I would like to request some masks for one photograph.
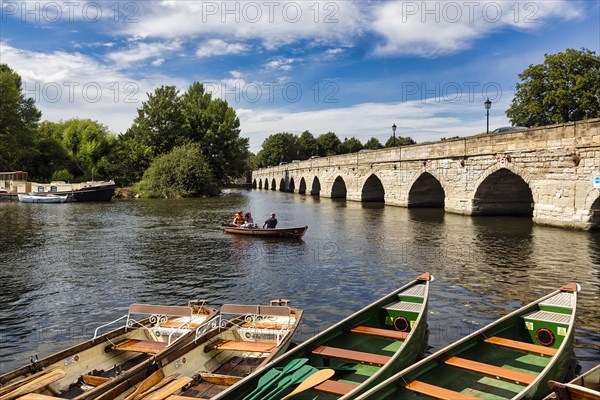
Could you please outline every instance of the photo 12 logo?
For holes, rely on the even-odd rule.
[[[248,83],[242,82],[227,83],[223,82],[204,82],[206,92],[212,94],[213,96],[232,103],[239,103],[243,102],[250,103],[273,103],[282,101],[288,103],[298,103],[304,98],[308,98],[315,103],[338,103],[339,86],[334,81],[316,82],[307,87],[295,82],[279,83],[281,82],[252,82]]]
[[[32,99],[37,103],[42,102],[50,103],[67,102],[72,104],[81,101],[88,103],[97,103],[108,96],[113,103],[139,103],[140,101],[136,96],[140,90],[138,85],[134,82],[114,82],[101,84],[97,82],[89,82],[85,83],[75,82],[24,82],[22,86],[23,94]]]
[[[1,22],[6,23],[12,20],[17,20],[21,22],[48,23],[69,22],[82,21],[90,23],[97,23],[102,19],[111,20],[116,23],[138,23],[136,16],[139,12],[139,4],[133,1],[123,2],[92,2],[64,1],[60,2],[54,1],[43,2],[37,1],[2,1],[2,6],[0,7],[2,14]]]

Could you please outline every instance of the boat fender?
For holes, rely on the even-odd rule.
[[[402,332],[406,332],[410,329],[410,325],[408,321],[405,317],[402,316],[398,316],[394,321],[394,328],[398,331]]]
[[[545,346],[550,346],[554,343],[555,339],[554,335],[553,335],[552,331],[546,328],[541,328],[537,330],[536,334],[536,338],[540,344],[544,345]]]

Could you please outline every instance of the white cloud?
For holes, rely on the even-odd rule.
[[[384,2],[373,11],[374,18],[370,28],[385,40],[375,46],[374,54],[380,56],[413,55],[429,57],[458,52],[471,47],[476,40],[495,33],[507,27],[524,30],[538,29],[554,18],[567,19],[579,18],[584,7],[579,2],[564,0],[556,0],[537,2],[524,1],[504,2],[486,0],[475,2],[447,2],[435,1],[413,2]]]
[[[135,42],[127,48],[109,53],[106,57],[120,67],[127,67],[146,60],[151,59],[154,66],[157,61],[159,66],[166,56],[176,51],[181,49],[181,41],[171,41],[169,42],[154,42],[150,43],[142,42]]]
[[[0,42],[0,52],[2,59],[22,77],[24,94],[36,101],[36,105],[42,112],[42,118],[53,121],[65,120],[72,118],[91,118],[107,125],[114,133],[125,132],[136,116],[136,110],[147,98],[146,93],[151,92],[166,81],[179,87],[185,87],[186,82],[158,75],[154,76],[147,75],[144,79],[137,79],[121,71],[113,65],[105,65],[88,56],[78,53],[68,53],[60,51],[46,52],[36,52],[15,48],[4,42]]]
[[[300,60],[293,58],[278,57],[270,61],[265,64],[265,68],[270,70],[281,71],[291,71],[293,68],[293,64]]]
[[[352,106],[311,111],[296,112],[276,109],[264,110],[256,110],[245,108],[236,109],[241,122],[242,135],[250,138],[250,145],[253,152],[260,150],[263,142],[269,135],[279,132],[291,132],[295,134],[308,130],[315,136],[331,131],[336,133],[340,138],[355,137],[364,142],[375,135],[383,144],[392,135],[391,126],[394,122],[398,126],[397,135],[412,137],[416,142],[434,141],[446,137],[475,135],[485,130],[485,118],[480,118],[483,106],[478,102],[466,102],[458,103],[427,101],[414,101],[410,102],[382,103],[365,103]],[[510,125],[505,117],[492,114],[490,121],[490,127]],[[500,103],[495,103],[494,107],[500,109],[511,101],[507,99]]]
[[[340,54],[344,53],[344,49],[340,48],[332,48],[334,49],[329,49],[325,51],[324,58],[329,60],[334,59]]]
[[[226,55],[239,54],[248,51],[249,47],[242,43],[228,43],[223,40],[219,39],[212,39],[207,41],[198,47],[196,54],[199,57],[208,57]]]

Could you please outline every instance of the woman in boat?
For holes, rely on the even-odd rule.
[[[233,225],[237,225],[238,227],[244,224],[245,223],[243,211],[241,210],[236,213],[232,223]]]
[[[242,227],[247,228],[255,228],[256,226],[254,223],[253,219],[250,212],[247,212],[245,215],[244,219],[244,223],[242,226]]]
[[[275,219],[276,215],[275,213],[271,213],[270,218],[267,219],[263,225],[263,229],[265,228],[272,229],[276,228],[276,226],[278,222],[276,218]]]

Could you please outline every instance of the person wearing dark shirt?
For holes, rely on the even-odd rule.
[[[263,228],[273,229],[276,228],[277,222],[278,222],[276,218],[275,219],[276,214],[272,212],[270,218],[267,219],[263,225]]]

